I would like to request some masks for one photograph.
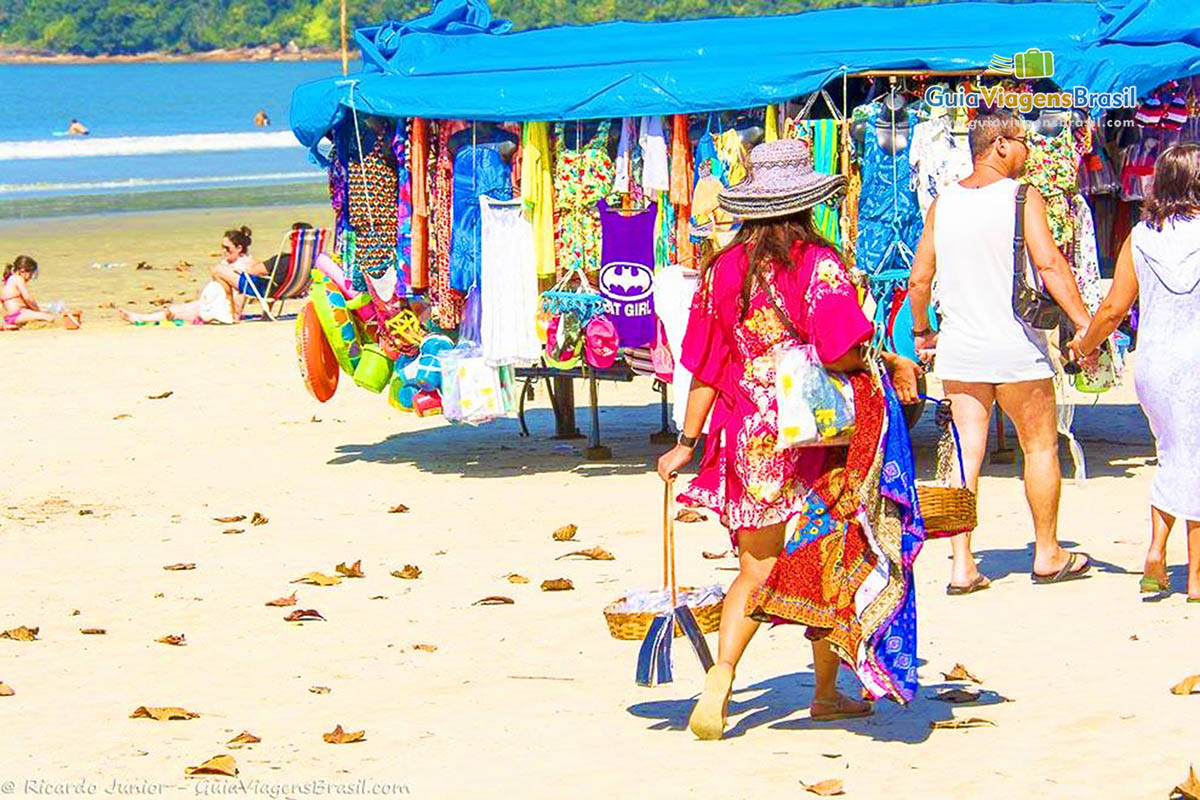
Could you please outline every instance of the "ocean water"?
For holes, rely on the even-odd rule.
[[[205,193],[227,198],[242,192],[260,202],[270,202],[269,186],[288,186],[281,196],[319,196],[323,176],[286,126],[292,89],[302,82],[338,74],[341,66],[335,61],[308,62],[79,64],[63,65],[0,65],[0,194],[0,217],[48,214],[203,204]],[[62,136],[72,118],[79,119],[92,133],[86,137]],[[254,116],[262,108],[272,120],[268,128],[255,127]]]

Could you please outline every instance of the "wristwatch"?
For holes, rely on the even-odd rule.
[[[692,449],[696,447],[698,441],[698,437],[690,437],[686,435],[681,431],[678,436],[678,444],[684,447]]]
[[[921,330],[913,329],[911,332],[914,337],[921,336],[927,336],[933,334],[934,332],[931,328],[927,327]]]

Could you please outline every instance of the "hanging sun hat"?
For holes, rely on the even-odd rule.
[[[726,211],[739,217],[751,219],[784,216],[806,210],[835,196],[845,188],[845,177],[839,174],[831,175],[815,171],[809,146],[801,140],[782,139],[757,145],[750,153],[747,178],[733,187],[723,190],[718,197],[720,205]]]
[[[585,354],[587,363],[598,369],[605,369],[611,367],[615,362],[619,345],[619,337],[614,323],[602,314],[590,320],[585,328]]]

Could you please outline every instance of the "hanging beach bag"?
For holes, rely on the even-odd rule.
[[[943,430],[937,452],[937,466],[935,483],[917,483],[918,503],[924,522],[927,539],[945,538],[974,530],[977,524],[977,500],[975,494],[965,486],[965,473],[959,436],[951,414],[950,400],[944,399],[937,402],[936,421]],[[931,398],[921,396],[922,400],[934,402]]]
[[[1031,285],[1026,277],[1027,263],[1027,256],[1024,231],[1024,212],[1028,186],[1023,184],[1018,187],[1016,198],[1016,210],[1014,234],[1014,248],[1013,307],[1015,314],[1033,328],[1039,330],[1051,330],[1059,326],[1064,317],[1063,311],[1053,298],[1040,287]]]

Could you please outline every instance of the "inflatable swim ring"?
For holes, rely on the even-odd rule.
[[[297,317],[296,334],[297,354],[300,371],[305,387],[314,398],[323,403],[328,401],[335,393],[338,385],[339,373],[337,360],[321,328],[313,303],[308,302]]]
[[[317,270],[310,293],[310,297],[322,330],[341,369],[351,375],[357,367],[361,356],[361,337],[356,323],[351,313],[347,308],[345,296],[336,285]]]

